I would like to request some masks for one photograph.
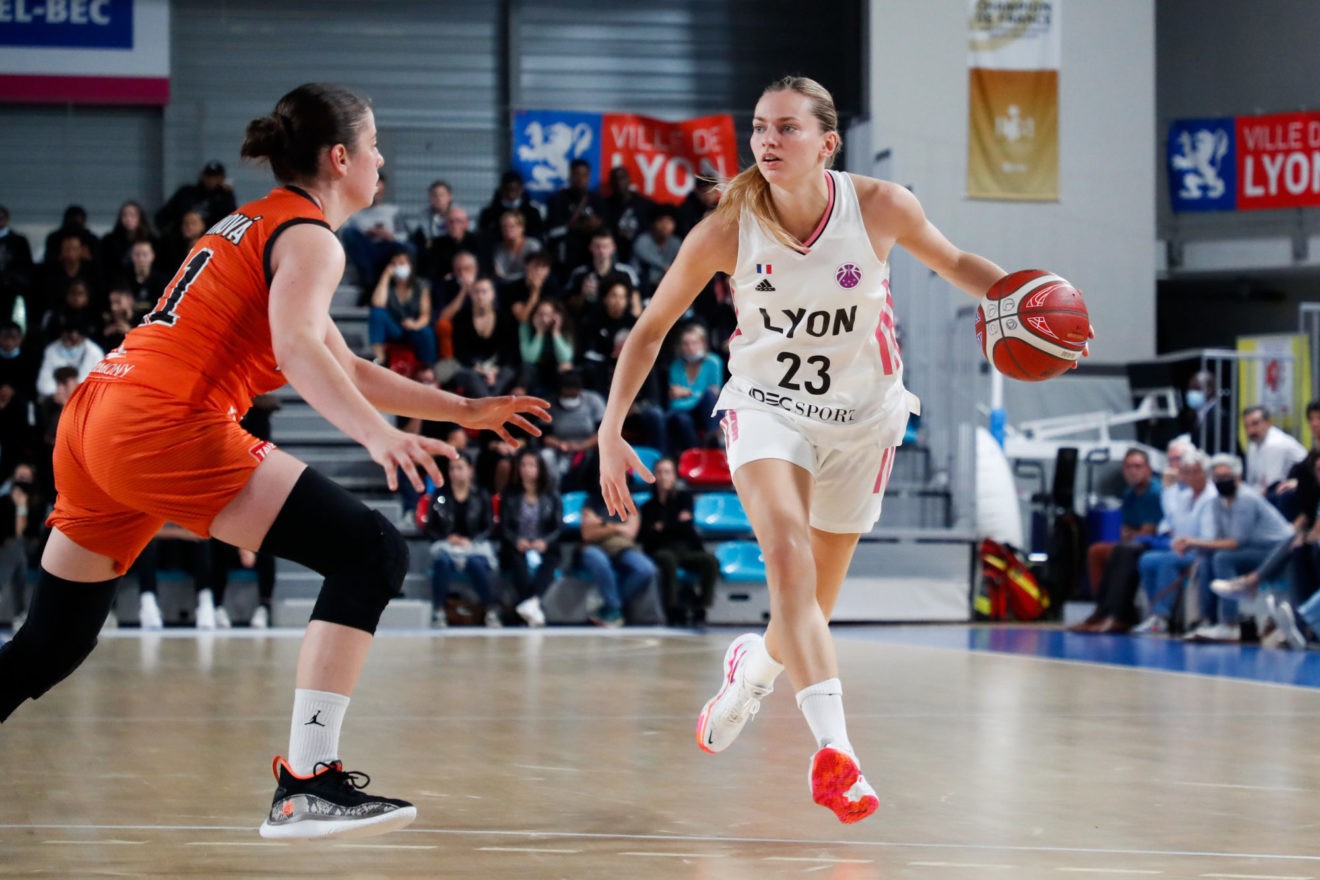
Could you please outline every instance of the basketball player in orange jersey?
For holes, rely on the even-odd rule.
[[[884,489],[915,398],[904,389],[888,279],[888,255],[898,244],[955,286],[978,298],[1006,272],[992,262],[954,247],[927,219],[914,195],[896,184],[827,170],[840,147],[836,110],[829,92],[813,80],[790,76],[767,87],[756,106],[751,144],[756,163],[726,184],[717,210],[693,229],[622,349],[600,433],[601,486],[608,508],[627,517],[637,513],[626,484],[628,468],[653,479],[621,434],[624,419],[668,331],[716,271],[731,275],[738,325],[730,341],[729,379],[718,401],[733,480],[765,559],[772,617],[764,635],[742,634],[725,654],[721,688],[698,715],[697,735],[700,748],[713,754],[730,746],[785,668],[817,745],[809,770],[813,799],[846,823],[859,821],[879,808],[875,793],[862,774],[846,728],[836,656],[827,624],[860,536],[878,521]]]
[[[448,444],[395,430],[378,411],[493,430],[511,444],[510,424],[538,436],[527,416],[548,420],[547,402],[526,396],[467,400],[415,383],[353,354],[328,316],[330,302],[343,274],[345,254],[334,232],[351,214],[370,205],[381,165],[373,114],[364,99],[341,87],[309,83],[283,96],[272,113],[249,123],[242,156],[269,162],[281,186],[225,218],[199,239],[152,311],[75,391],[61,417],[54,458],[58,497],[27,623],[0,651],[0,722],[26,699],[36,699],[73,671],[90,653],[111,605],[116,582],[166,520],[199,534],[297,561],[325,576],[299,655],[288,757],[275,759],[277,791],[261,834],[284,839],[360,836],[402,827],[416,816],[412,804],[364,793],[365,774],[346,772],[339,760],[339,728],[383,609],[398,592],[408,568],[408,547],[392,524],[336,484],[287,454],[245,432],[237,423],[255,397],[290,382],[315,409],[368,450],[395,491],[399,469],[420,493],[424,473],[441,482],[434,456],[457,454]]]

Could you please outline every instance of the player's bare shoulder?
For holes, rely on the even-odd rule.
[[[855,174],[849,174],[857,193],[858,202],[868,230],[874,240],[891,243],[901,239],[909,232],[919,227],[924,221],[924,212],[917,198],[906,188],[893,182]]]
[[[704,267],[709,267],[711,272],[717,271],[732,273],[736,267],[739,235],[738,219],[728,212],[716,210],[697,223],[685,238],[681,247],[680,255],[697,262]]]

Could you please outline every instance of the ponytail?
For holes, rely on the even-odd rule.
[[[248,125],[240,154],[244,158],[268,161],[277,179],[285,183],[316,178],[319,168],[321,150],[343,143],[351,152],[355,149],[358,131],[371,107],[366,99],[349,89],[335,85],[312,83],[300,86],[282,97],[271,114],[252,120]]]

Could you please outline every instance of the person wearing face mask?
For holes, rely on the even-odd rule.
[[[1232,452],[1236,449],[1236,434],[1231,407],[1226,403],[1214,373],[1208,370],[1197,371],[1189,380],[1184,395],[1184,407],[1179,416],[1180,429],[1189,435],[1193,442],[1207,453]]]
[[[369,339],[376,362],[383,364],[386,360],[386,344],[402,340],[410,347],[422,365],[431,366],[437,361],[437,345],[435,333],[431,326],[431,299],[428,283],[414,273],[411,259],[406,252],[398,252],[386,265],[379,278],[372,295],[368,317],[368,329]]]
[[[45,504],[36,485],[34,465],[22,461],[15,468],[9,480],[0,486],[0,600],[8,593],[11,627],[16,630],[22,625],[27,606],[27,577],[30,555],[34,551],[46,513]]]
[[[581,489],[594,481],[598,472],[596,455],[597,431],[605,411],[605,399],[597,392],[584,388],[581,374],[574,369],[561,374],[558,394],[551,400],[550,409],[552,425],[543,438],[543,454],[551,473],[558,478],[561,491]]]
[[[1236,642],[1242,639],[1237,599],[1221,596],[1212,589],[1212,580],[1228,580],[1257,569],[1280,543],[1293,537],[1292,527],[1277,509],[1256,489],[1242,483],[1242,464],[1236,456],[1220,453],[1210,459],[1211,477],[1219,497],[1212,507],[1213,537],[1189,538],[1181,545],[1187,549],[1199,551],[1208,562],[1198,566],[1198,590],[1200,598],[1201,624],[1186,636],[1192,641]]]
[[[724,365],[722,359],[708,348],[706,331],[701,325],[693,323],[681,333],[676,357],[671,363],[668,371],[669,401],[666,416],[666,427],[670,448],[676,456],[684,450],[697,447],[715,423],[713,408],[719,395],[724,378]]]

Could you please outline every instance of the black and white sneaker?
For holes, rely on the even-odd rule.
[[[404,827],[416,819],[416,808],[406,801],[369,795],[362,790],[371,782],[366,773],[344,771],[340,762],[318,763],[311,777],[297,776],[283,757],[276,757],[272,768],[278,783],[269,815],[259,830],[263,838],[293,841],[374,836]]]

